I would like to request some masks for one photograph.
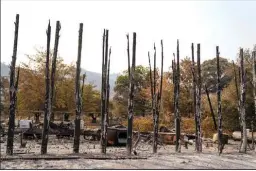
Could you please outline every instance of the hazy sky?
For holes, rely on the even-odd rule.
[[[54,45],[54,38],[56,21],[60,20],[62,27],[60,33],[59,53],[64,59],[65,63],[75,62],[77,57],[78,36],[79,24],[80,22],[84,23],[82,54],[82,58],[81,67],[91,71],[101,72],[102,44],[102,36],[104,28],[109,29],[109,44],[112,48],[111,74],[127,69],[126,33],[129,33],[132,38],[132,32],[137,32],[137,54],[136,65],[142,64],[148,66],[148,61],[147,52],[150,50],[153,55],[153,43],[156,42],[158,65],[160,64],[160,40],[163,39],[164,47],[164,70],[167,70],[171,63],[172,57],[172,53],[176,51],[176,40],[180,39],[180,54],[182,58],[186,56],[191,56],[191,43],[201,43],[201,48],[202,60],[214,58],[215,54],[215,46],[219,44],[221,55],[229,59],[235,59],[239,47],[252,48],[256,41],[256,1],[146,1],[38,1],[6,1],[1,1],[1,61],[9,64],[11,60],[14,35],[14,23],[16,13],[20,14],[20,22],[17,59],[17,63],[27,60],[24,54],[34,54],[34,47],[46,47],[46,30],[49,18],[52,26],[51,49]]]

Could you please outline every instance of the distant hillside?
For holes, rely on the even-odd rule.
[[[99,90],[101,89],[101,73],[91,72],[93,71],[88,71],[82,68],[81,70],[81,74],[85,73],[86,71],[87,80],[86,78],[86,83],[91,83],[95,85],[96,85],[96,89]],[[110,74],[110,80],[109,78],[110,88],[110,98],[112,98],[114,94],[114,91],[113,91],[118,74]],[[9,74],[9,66],[3,63],[1,63],[1,76],[8,76]]]

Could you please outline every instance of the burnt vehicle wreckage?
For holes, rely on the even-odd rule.
[[[57,52],[58,52],[59,33],[61,28],[59,20],[56,23],[55,44],[54,45],[53,60],[49,59],[51,35],[51,29],[50,20],[47,29],[47,46],[45,68],[45,98],[44,111],[40,111],[34,112],[34,120],[20,120],[18,123],[18,128],[15,129],[15,117],[17,102],[17,97],[19,74],[19,67],[15,78],[15,67],[17,55],[17,48],[19,24],[19,14],[16,14],[14,43],[12,60],[10,68],[10,85],[9,89],[10,97],[9,118],[7,134],[2,123],[0,128],[1,136],[8,135],[7,142],[6,154],[13,155],[14,134],[21,134],[21,146],[26,146],[22,139],[26,139],[33,138],[42,140],[41,149],[41,154],[47,154],[48,135],[56,135],[57,138],[70,137],[74,137],[74,142],[73,153],[79,153],[80,136],[93,141],[100,141],[101,149],[101,154],[106,154],[106,146],[127,146],[127,155],[136,154],[136,148],[140,142],[145,142],[151,144],[153,153],[157,153],[157,145],[161,145],[168,144],[175,145],[175,151],[181,153],[181,144],[185,145],[186,149],[188,144],[195,145],[196,152],[202,152],[202,142],[203,142],[201,126],[201,95],[202,83],[201,79],[200,48],[200,44],[197,44],[197,64],[195,67],[194,56],[194,44],[191,45],[192,57],[191,71],[193,78],[193,111],[195,118],[195,134],[191,134],[181,133],[181,118],[179,109],[180,89],[180,59],[179,40],[177,40],[177,51],[172,62],[172,82],[174,86],[174,117],[175,129],[171,130],[163,126],[159,128],[159,118],[161,107],[163,76],[163,60],[164,56],[163,49],[163,39],[160,43],[161,47],[161,72],[157,81],[156,54],[156,43],[153,47],[154,51],[153,69],[151,71],[150,52],[148,52],[149,68],[150,68],[151,100],[152,100],[151,109],[153,125],[153,132],[141,132],[133,130],[134,108],[135,71],[136,61],[136,45],[137,35],[134,31],[132,45],[131,62],[130,61],[130,49],[129,34],[126,35],[127,39],[128,72],[129,84],[129,92],[127,110],[127,127],[119,124],[110,124],[109,113],[109,101],[110,87],[109,80],[111,49],[109,46],[109,30],[104,29],[102,45],[102,70],[100,118],[100,123],[97,123],[97,117],[92,113],[88,113],[92,119],[91,123],[99,127],[95,129],[87,129],[82,116],[82,100],[81,95],[83,91],[85,75],[83,75],[83,82],[81,87],[81,67],[80,69],[81,60],[83,32],[83,23],[79,24],[78,49],[75,83],[75,113],[74,121],[69,119],[71,113],[67,112],[63,112],[63,117],[62,121],[54,121],[54,115],[57,111],[53,111],[54,91]],[[241,131],[240,135],[241,143],[240,152],[246,152],[247,146],[247,135],[245,119],[245,71],[243,57],[243,48],[240,51],[240,67],[239,67],[241,91],[239,95],[237,86],[238,106],[238,110],[240,115]],[[216,47],[217,69],[217,93],[218,107],[217,109],[218,121],[216,122],[209,95],[208,99],[216,132],[215,138],[218,145],[218,152],[221,154],[228,138],[222,131],[221,97],[219,59],[219,46]],[[255,51],[253,54],[254,63],[253,61],[254,89],[256,86],[256,68]],[[43,122],[40,122],[40,113],[44,113]],[[51,72],[49,66],[50,60],[52,63]],[[252,141],[254,141],[253,132],[253,125],[252,128]],[[208,96],[207,88],[205,85],[205,90]],[[254,90],[254,96],[256,97],[256,90]]]

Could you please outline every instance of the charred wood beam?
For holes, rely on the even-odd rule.
[[[134,103],[133,98],[134,100],[134,79],[135,71],[136,53],[136,34],[134,31],[133,36],[133,41],[132,58],[132,63],[130,79],[129,87],[129,91],[128,108],[128,120],[127,137],[127,151],[128,155],[131,155],[132,149],[132,142],[133,126],[132,128],[133,121]]]
[[[81,61],[82,44],[83,28],[83,23],[80,23],[79,33],[78,42],[78,53],[76,71],[76,79],[75,84],[76,90],[75,94],[76,100],[76,112],[75,123],[74,140],[73,152],[75,153],[79,153],[80,136],[81,130],[80,132],[81,114],[81,98],[80,87],[80,83]]]
[[[111,48],[110,46],[109,53],[107,68],[107,82],[106,87],[107,85],[106,100],[106,108],[107,114],[106,119],[107,117],[107,122],[109,125],[109,103],[110,89],[109,79],[110,69],[110,60],[111,52]]]
[[[8,132],[7,143],[6,154],[11,155],[13,155],[13,140],[14,136],[15,120],[15,100],[16,92],[14,83],[15,75],[15,69],[17,54],[18,35],[19,25],[19,14],[16,14],[16,22],[13,24],[15,24],[14,41],[13,51],[12,60],[10,68],[10,83],[9,92],[10,98],[9,115],[9,119]]]
[[[174,101],[175,105],[174,107],[175,113],[175,132],[176,136],[175,149],[176,152],[181,152],[180,149],[180,121],[179,104],[179,95],[180,91],[179,93],[180,87],[180,66],[179,61],[180,63],[179,54],[179,40],[177,40],[177,64],[176,69],[175,86],[176,84],[175,89],[176,89],[175,94],[175,103]]]
[[[246,122],[245,117],[246,119],[245,106],[245,93],[246,89],[245,85],[246,77],[244,65],[243,49],[240,49],[240,75],[241,73],[240,79],[241,77],[240,84],[240,92],[241,90],[240,97],[240,115],[241,119],[242,133],[242,137],[241,146],[239,152],[244,153],[246,153],[247,147],[247,135],[246,126]]]
[[[52,62],[51,79],[51,103],[50,107],[51,109],[49,110],[53,111],[54,98],[54,94],[56,95],[54,91],[55,89],[55,79],[56,67],[57,57],[59,41],[59,37],[60,37],[59,33],[61,28],[60,21],[58,21],[57,20],[56,25],[55,39],[54,50]],[[53,112],[51,112],[52,116],[53,117],[51,117],[54,121]]]
[[[202,152],[202,147],[201,130],[201,71],[200,54],[200,44],[197,44],[197,76],[197,81],[196,86],[197,84],[196,99],[196,117],[197,127],[196,138],[197,136],[196,148],[197,152]]]
[[[103,39],[102,56],[102,74],[101,91],[101,130],[104,130],[104,120],[105,104],[105,90],[104,92],[105,86],[105,62],[104,64],[105,58],[105,44],[106,32],[104,28]],[[105,140],[103,131],[101,131],[101,143],[100,141],[101,147],[101,153],[105,153],[106,149]]]
[[[48,28],[46,32],[47,36],[47,50],[46,59],[45,82],[46,87],[45,98],[44,121],[42,137],[41,154],[46,154],[47,152],[48,137],[49,127],[49,122],[51,114],[50,106],[51,104],[51,95],[50,78],[49,74],[50,75],[49,61],[50,55],[50,47],[51,33],[51,29],[50,22],[49,20]]]
[[[191,67],[193,83],[192,87],[193,89],[193,108],[195,123],[195,130],[197,134],[198,131],[197,119],[196,110],[197,112],[196,107],[196,75],[195,68],[194,53],[194,44],[193,42],[191,46],[192,56],[192,65]],[[196,142],[198,142],[198,139],[196,135]],[[217,125],[216,128],[217,130]]]
[[[219,154],[221,154],[223,149],[222,138],[222,121],[221,104],[221,90],[220,81],[221,77],[220,68],[219,57],[220,59],[219,54],[220,54],[219,50],[219,46],[217,46],[216,49],[217,66],[217,100],[218,106],[217,110],[218,116],[218,150]]]

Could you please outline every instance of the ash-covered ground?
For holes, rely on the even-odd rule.
[[[63,156],[63,158],[71,157],[67,159],[53,160],[38,159],[36,160],[31,160],[32,157],[37,158],[40,156],[41,140],[37,142],[34,140],[28,140],[25,148],[20,148],[19,137],[15,135],[14,152],[14,157],[28,157],[31,159],[20,159],[6,160],[3,158],[11,158],[6,155],[6,137],[1,139],[5,141],[1,145],[1,156],[2,160],[0,165],[1,169],[256,169],[256,152],[248,149],[247,154],[241,154],[238,152],[239,142],[229,140],[229,144],[225,145],[223,153],[219,157],[216,144],[206,146],[206,143],[203,144],[203,153],[199,154],[196,153],[194,145],[189,145],[187,150],[183,145],[181,148],[181,153],[175,153],[175,146],[171,145],[159,146],[157,155],[152,153],[152,146],[146,143],[140,142],[136,150],[137,152],[137,157],[147,158],[145,159],[121,159],[117,160],[108,156],[126,156],[126,147],[108,147],[106,156],[102,155],[102,157],[110,158],[105,160],[91,159],[87,159],[95,155],[98,159],[101,155],[99,142],[91,142],[81,137],[79,154],[73,154],[73,138],[67,139],[58,139],[54,136],[49,136],[48,153],[46,157]]]

